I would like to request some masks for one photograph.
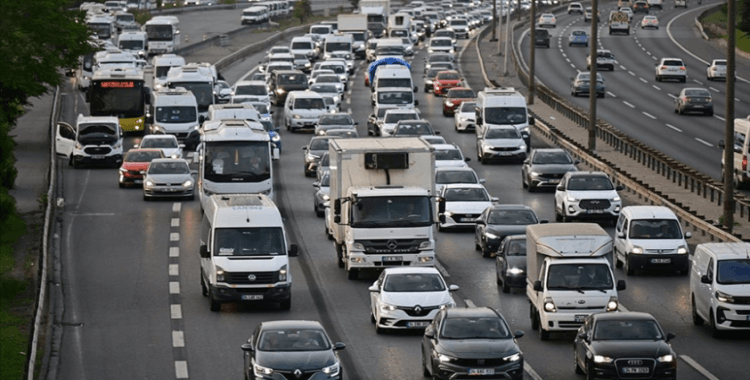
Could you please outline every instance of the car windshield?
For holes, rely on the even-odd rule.
[[[538,221],[533,211],[529,210],[495,210],[490,212],[488,219],[488,224],[497,225],[523,225],[536,224]]]
[[[390,45],[388,46],[378,46],[376,49],[376,54],[379,55],[403,55],[404,53],[404,47],[399,45]]]
[[[350,125],[354,124],[354,122],[350,115],[346,114],[337,114],[333,115],[326,115],[319,118],[318,125]]]
[[[343,74],[347,71],[345,65],[341,65],[335,64],[337,65],[321,65],[321,69],[325,69],[330,70],[337,74]]]
[[[310,29],[310,33],[313,34],[320,34],[318,35],[324,34],[322,35],[328,34],[330,33],[330,29],[327,27],[313,27]]]
[[[455,72],[442,72],[437,75],[437,79],[440,80],[459,80],[460,78],[459,74]]]
[[[275,130],[275,129],[272,122],[267,120],[265,120],[261,121],[261,125],[262,124],[265,131],[270,132]]]
[[[154,159],[163,157],[161,151],[130,151],[125,155],[124,162],[150,162]]]
[[[393,292],[434,292],[445,291],[446,289],[445,285],[440,275],[435,273],[405,273],[401,274],[390,274],[386,276],[382,291]]]
[[[378,91],[378,103],[383,104],[411,104],[413,101],[413,91]]]
[[[270,113],[268,105],[267,105],[264,103],[252,103],[252,105],[256,110],[258,113],[263,115],[268,114]]]
[[[715,66],[726,66],[726,61],[722,61],[724,60],[720,61],[714,61],[713,64]]]
[[[485,139],[520,139],[521,137],[518,131],[514,128],[491,128],[487,130],[485,135]]]
[[[467,25],[467,21],[465,20],[452,20],[450,23],[451,26],[463,26]]]
[[[717,282],[720,284],[732,285],[737,284],[750,284],[750,259],[738,259],[734,260],[722,260],[718,261],[717,272]]]
[[[442,71],[444,69],[436,66],[438,65],[436,64],[434,64],[435,67],[428,70],[425,76],[426,78],[430,78],[431,79],[436,77],[438,73]]]
[[[319,75],[316,79],[316,83],[340,83],[340,79],[338,76],[328,75]]]
[[[455,33],[452,31],[438,31],[434,33],[436,37],[448,37],[452,39],[455,37]]]
[[[444,197],[446,201],[461,202],[486,201],[489,201],[489,198],[485,190],[481,188],[449,188],[444,193]]]
[[[329,139],[327,138],[320,138],[318,139],[313,139],[310,144],[309,147],[310,150],[327,150],[329,145]]]
[[[706,90],[698,89],[694,90],[686,90],[684,91],[684,95],[690,97],[711,97],[710,93]]]
[[[214,234],[214,239],[215,249],[212,254],[215,256],[278,256],[286,254],[283,230],[279,227],[256,227],[254,228],[216,228]],[[247,281],[246,275],[239,275],[237,281]]]
[[[526,256],[526,239],[514,239],[509,241],[506,256]]]
[[[416,120],[418,119],[418,115],[414,113],[389,113],[385,116],[384,123],[389,124],[394,124],[402,120]]]
[[[281,329],[277,330],[264,330],[260,335],[257,349],[261,351],[321,351],[331,349],[330,343],[323,331],[318,329]]]
[[[683,66],[683,65],[682,61],[674,60],[665,60],[662,65],[665,66]]]
[[[432,217],[431,198],[423,196],[382,196],[358,197],[351,208],[351,227],[362,228],[370,228],[379,227],[383,228],[398,227],[422,227],[432,225]]]
[[[432,39],[430,46],[437,47],[452,47],[452,41],[449,39],[434,39],[433,41]]]
[[[561,165],[569,165],[573,163],[573,162],[567,153],[562,151],[552,151],[548,152],[542,151],[534,153],[534,157],[532,162],[533,164],[552,165],[556,164]]]
[[[476,97],[473,90],[468,89],[464,90],[463,89],[461,90],[451,89],[446,97],[451,98],[474,98]]]
[[[326,174],[324,175],[323,175],[319,183],[321,187],[329,187],[330,185],[330,175]]]
[[[377,88],[386,87],[399,87],[412,88],[411,76],[405,76],[407,77],[383,78],[378,78],[377,83]]]
[[[662,340],[663,336],[658,325],[654,320],[646,319],[624,319],[622,320],[604,320],[596,322],[594,329],[593,340]]]
[[[633,220],[630,225],[629,237],[632,239],[681,239],[682,235],[680,229],[679,222],[675,219],[643,219],[639,220]]]
[[[451,56],[447,55],[439,54],[435,54],[437,55],[432,55],[428,58],[428,62],[432,63],[437,62],[452,62],[452,60]]]
[[[279,75],[278,79],[278,83],[281,84],[307,84],[306,80],[305,75],[301,74],[285,74],[283,75]]]
[[[465,170],[454,170],[450,171],[438,171],[436,174],[436,183],[441,184],[454,184],[469,183],[473,184],[478,182],[476,175],[473,171]]]
[[[576,191],[578,190],[582,191],[591,190],[596,191],[615,190],[610,180],[605,176],[576,176],[572,177],[568,180],[567,189]]]
[[[244,85],[242,86],[238,86],[235,90],[235,95],[259,95],[263,96],[267,95],[267,88],[263,85]]]
[[[448,339],[507,339],[511,337],[507,326],[500,318],[494,317],[449,317],[444,321],[441,333],[441,338]]]
[[[293,42],[291,45],[291,49],[298,50],[308,50],[312,49],[312,43],[310,42],[304,41],[306,42]]]
[[[310,90],[315,92],[322,93],[338,93],[338,92],[335,86],[331,85],[330,85],[317,84],[310,87]]]
[[[397,126],[396,131],[395,129],[394,134],[401,135],[432,135],[433,133],[431,126],[427,123],[405,123]]]
[[[148,174],[189,174],[190,170],[186,162],[153,162],[149,165]]]
[[[461,160],[463,159],[460,153],[457,149],[446,149],[442,150],[435,150],[435,157],[436,161],[453,160]]]
[[[584,31],[579,30],[575,30],[570,34],[573,36],[585,36],[588,34]]]
[[[487,124],[519,124],[527,122],[527,111],[525,107],[487,107],[484,112],[485,113],[484,117]]]
[[[463,113],[473,113],[475,112],[477,108],[477,104],[472,102],[463,102],[461,105],[460,112]]]
[[[176,106],[172,107],[156,107],[154,121],[164,123],[184,123],[195,122],[198,120],[197,113],[197,106],[189,107]]]
[[[295,100],[294,105],[294,109],[325,109],[325,105],[322,98],[300,98]]]
[[[142,148],[177,148],[178,144],[176,139],[168,138],[151,138],[147,139],[143,139],[139,147]]]
[[[613,288],[613,281],[608,264],[556,264],[549,266],[547,277],[547,288],[550,290],[607,290]]]

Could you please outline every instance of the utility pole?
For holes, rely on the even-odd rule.
[[[597,63],[598,29],[598,0],[592,0],[592,6],[591,29],[589,40],[590,52],[590,61],[589,100],[590,100],[589,109],[588,149],[593,153],[596,149],[596,125],[597,115],[596,111],[597,97]]]
[[[512,41],[510,41],[510,13],[511,8],[509,6],[506,12],[506,26],[504,48],[504,68],[503,75],[506,76],[508,75],[507,65],[508,53],[508,43]]]
[[[502,11],[501,9],[499,17],[497,13],[496,12],[493,16],[493,21],[497,18],[499,18],[498,27],[499,33],[502,33],[503,22],[502,13],[501,15]],[[502,55],[501,45],[501,41],[498,35],[497,41],[498,39],[497,47],[498,53],[496,54],[501,55]],[[498,1],[501,1],[499,0],[494,0],[496,5]],[[502,10],[502,5],[501,8]]]
[[[530,15],[530,56],[529,79],[528,88],[529,86],[529,90],[528,105],[534,105],[535,89],[535,50],[536,34],[535,30],[536,22],[535,16],[536,10],[536,0],[531,0]]]
[[[728,7],[727,12],[728,18],[727,33],[727,63],[726,86],[725,131],[724,162],[724,192],[723,215],[723,222],[725,229],[731,233],[734,225],[733,217],[734,207],[734,161],[734,110],[735,76],[735,31],[736,23],[735,19],[736,5],[736,0],[727,0]]]
[[[492,29],[492,36],[490,40],[491,41],[497,41],[496,29],[497,15],[497,2],[500,0],[493,0],[493,8]]]

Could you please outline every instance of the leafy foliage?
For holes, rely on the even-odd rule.
[[[303,24],[305,19],[312,15],[312,11],[311,6],[308,0],[299,0],[295,5],[293,12],[293,17],[299,19],[301,24]]]

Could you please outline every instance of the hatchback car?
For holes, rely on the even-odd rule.
[[[241,346],[243,353],[243,370],[245,379],[279,379],[279,374],[283,379],[302,378],[307,379],[316,374],[322,372],[326,379],[343,379],[343,373],[337,351],[343,350],[346,346],[342,342],[332,343],[327,333],[318,321],[284,320],[260,322],[246,343]]]
[[[615,56],[608,50],[598,49],[596,55],[596,64],[598,69],[605,69],[610,71],[614,71],[615,67]],[[590,55],[587,55],[586,60],[586,64],[587,70],[591,70],[591,59]]]
[[[432,68],[432,64],[439,62],[454,62],[454,57],[452,54],[439,52],[434,53],[429,55],[429,57],[425,58],[425,64],[424,69],[425,73]]]
[[[435,169],[435,175],[436,193],[440,193],[444,186],[450,184],[483,184],[487,181],[483,178],[479,178],[475,171],[469,167],[440,167]]]
[[[576,165],[578,161],[574,161],[564,149],[535,149],[530,152],[529,158],[525,160],[521,168],[522,186],[529,189],[529,192],[534,192],[540,188],[553,188],[557,186],[565,174],[570,171],[577,171]]]
[[[451,70],[449,71],[443,71],[437,74],[433,82],[433,93],[437,96],[441,96],[446,94],[449,89],[462,86],[464,80],[458,72],[459,71]]]
[[[139,143],[134,146],[137,149],[161,149],[164,155],[164,157],[177,159],[182,158],[183,152],[184,144],[180,144],[174,135],[163,134],[165,135],[148,135],[144,136]]]
[[[448,90],[442,105],[442,111],[444,116],[453,116],[457,107],[464,101],[471,101],[475,100],[476,96],[475,92],[471,89],[466,87],[455,87]]]
[[[329,172],[325,172],[321,177],[319,181],[312,184],[315,189],[313,196],[314,200],[314,210],[317,217],[323,217],[325,213],[325,203],[330,201],[330,176]]]
[[[399,137],[413,137],[427,135],[433,135],[440,134],[440,132],[435,132],[428,120],[421,119],[417,120],[401,120],[397,122],[390,136]]]
[[[641,29],[651,28],[658,29],[659,29],[659,21],[657,17],[652,15],[647,15],[642,19],[641,24]]]
[[[423,375],[441,380],[464,378],[498,378],[516,380],[523,380],[523,355],[516,340],[525,334],[520,330],[512,332],[506,321],[498,311],[487,307],[475,308],[454,308],[441,310],[438,315],[425,330],[421,345]]]
[[[314,136],[307,145],[302,147],[304,154],[304,172],[306,177],[315,176],[318,164],[320,159],[325,152],[328,152],[329,141],[335,137],[323,136]]]
[[[447,37],[434,37],[430,39],[428,46],[428,53],[430,54],[437,53],[441,53],[454,54],[455,52],[453,44],[451,39]]]
[[[369,289],[371,305],[370,316],[371,322],[375,324],[376,333],[381,334],[386,329],[421,329],[428,326],[441,309],[455,307],[456,304],[450,293],[459,289],[457,285],[448,286],[439,271],[433,267],[402,267],[400,268],[386,268]]]
[[[556,28],[556,17],[552,14],[550,13],[540,14],[537,25],[540,27],[547,27]]]
[[[501,243],[506,236],[525,233],[526,226],[547,221],[540,221],[534,211],[530,207],[523,205],[515,205],[505,204],[503,205],[494,205],[484,210],[477,220],[474,237],[475,250],[481,251],[484,257],[490,257],[491,254],[497,251]]]
[[[161,149],[130,149],[124,156],[122,164],[118,172],[118,183],[120,188],[132,185],[142,185],[143,181],[143,176],[142,171],[146,170],[148,166],[153,159],[161,158],[165,157]]]
[[[682,60],[678,58],[662,58],[659,62],[655,64],[655,81],[660,82],[666,79],[674,79],[679,81],[685,83],[687,75],[686,67]]]
[[[633,13],[644,13],[648,14],[650,8],[647,2],[645,1],[636,1],[633,5],[632,9]]]
[[[433,144],[435,159],[435,167],[462,167],[469,166],[465,163],[470,161],[471,159],[463,155],[459,147],[455,144]]]
[[[519,235],[511,235],[504,238],[501,243],[497,251],[492,254],[495,256],[496,278],[497,285],[501,285],[502,293],[509,293],[511,288],[526,288],[527,284],[526,277],[526,235],[521,234]]]
[[[582,14],[584,13],[584,9],[581,3],[575,2],[568,5],[567,12],[568,14],[577,13]]]
[[[232,92],[232,97],[239,96],[249,96],[254,97],[258,99],[258,101],[270,104],[270,99],[266,83],[262,81],[238,81],[235,85]]]
[[[707,76],[706,74],[707,79],[711,81],[719,79],[722,80],[726,80],[727,72],[727,63],[726,59],[715,59],[708,65],[707,70]]]
[[[456,107],[454,114],[454,127],[457,132],[463,132],[471,130],[476,129],[476,115],[477,103],[473,101],[465,101],[460,104],[461,105]]]
[[[602,172],[567,172],[556,189],[555,198],[555,213],[557,222],[563,222],[575,219],[600,219],[610,221],[614,224],[617,220],[622,207],[622,202],[617,192],[622,190],[622,186],[615,186],[606,174]]]
[[[579,45],[580,46],[588,47],[588,42],[589,38],[587,32],[583,30],[572,30],[568,38],[568,42],[569,46]]]
[[[547,48],[551,47],[550,46],[550,32],[545,29],[537,28],[534,30],[535,36],[535,40],[534,42],[535,46],[543,46]]]
[[[571,86],[571,94],[575,97],[579,96],[583,94],[590,95],[590,72],[579,72],[575,77],[571,78],[572,83]],[[596,90],[596,94],[598,98],[604,98],[606,89],[603,78],[599,73],[597,73]]]
[[[496,126],[489,128],[485,128],[484,132],[477,137],[477,156],[480,163],[485,164],[494,161],[514,161],[521,162],[525,160],[527,155],[527,146],[520,132],[513,126],[503,125],[505,126]]]
[[[678,93],[674,99],[674,112],[681,115],[691,112],[702,113],[703,115],[712,116],[713,114],[713,106],[712,97],[709,91],[703,88],[684,88]]]
[[[331,73],[327,73],[323,72],[311,79],[310,84],[311,85],[319,84],[335,86],[338,93],[342,98],[345,91],[345,86],[338,75]]]
[[[619,312],[615,313],[599,313],[591,314],[580,328],[574,341],[574,351],[575,373],[587,374],[589,378],[626,379],[631,378],[642,378],[677,379],[677,357],[669,342],[675,335],[671,333],[664,333],[660,325],[651,314],[637,312]]]
[[[416,109],[409,109],[391,108],[385,112],[382,123],[379,126],[378,135],[386,137],[392,134],[398,122],[404,120],[419,120],[420,116]]]
[[[498,198],[492,198],[482,184],[449,184],[444,186],[439,195],[438,207],[440,211],[440,215],[444,216],[438,225],[438,230],[442,231],[449,228],[456,228],[475,227],[479,217],[484,210],[493,205],[493,202],[497,202]]]
[[[148,200],[158,197],[185,197],[191,200],[194,200],[194,181],[187,161],[181,159],[165,158],[153,159],[144,173],[143,184],[143,199]]]

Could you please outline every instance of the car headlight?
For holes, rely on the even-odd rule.
[[[685,254],[689,253],[688,248],[685,246],[680,246],[679,248],[678,246],[677,253],[680,254]]]
[[[503,358],[504,361],[509,362],[513,362],[517,361],[521,359],[521,355],[520,353],[516,353],[516,354],[511,355]]]
[[[445,211],[447,212],[444,212],[444,215],[447,217],[451,217],[453,216],[453,212],[449,211]]]
[[[495,234],[487,232],[485,232],[485,237],[488,239],[499,239],[499,236]]]
[[[353,250],[362,251],[365,249],[363,244],[361,243],[355,242],[353,245]]]
[[[281,88],[277,88],[276,91],[277,94],[280,95],[284,94],[285,92],[285,90]]]
[[[513,275],[519,275],[524,273],[524,269],[520,268],[509,268],[506,272],[506,274]]]
[[[223,269],[223,268],[217,266],[216,269],[216,281],[219,282],[224,282],[225,280],[225,272]]]
[[[334,96],[333,99],[334,103],[336,103],[340,101],[340,98],[338,96]]]
[[[174,154],[170,156],[172,159],[176,159],[180,158],[180,155],[177,153]]]
[[[611,297],[607,304],[607,311],[614,311],[618,310],[619,304],[616,298],[615,297]]]
[[[636,254],[643,254],[643,248],[639,246],[633,246],[631,253]]]
[[[621,200],[622,199],[618,196],[616,196],[612,198],[611,201],[614,202],[620,202]]]
[[[324,194],[323,196],[322,194],[322,198],[324,201],[328,201],[330,200],[330,196],[328,194]]]
[[[305,157],[305,161],[308,162],[312,162],[320,158],[319,156],[311,154],[307,154]]]
[[[303,65],[306,67],[310,67],[311,65],[311,63],[309,62],[307,62]]]
[[[428,51],[428,53],[433,54],[431,53],[435,53],[434,52],[432,48],[429,48]]]
[[[281,281],[282,282],[287,280],[287,273],[288,275],[287,265],[283,265],[279,271],[279,281]]]
[[[301,115],[297,114],[294,114],[293,117],[295,119],[300,119],[302,118]]]
[[[597,363],[609,363],[613,362],[613,359],[609,357],[600,355],[595,355],[594,358],[594,362]]]
[[[426,240],[426,241],[421,242],[419,246],[419,249],[427,249],[432,247],[432,243],[430,240]]]
[[[576,202],[579,201],[575,198],[571,196],[567,196],[566,199],[567,202]]]
[[[716,299],[721,302],[730,303],[734,303],[735,300],[733,296],[720,291],[716,291],[715,294]]]
[[[546,298],[544,301],[544,310],[551,313],[556,312],[556,307],[554,303],[551,298]]]
[[[80,142],[76,142],[75,147],[75,149],[80,150],[84,149],[83,148],[83,146]]]
[[[388,304],[382,303],[380,306],[381,311],[388,312],[396,310],[396,306]]]
[[[150,180],[146,180],[148,181],[145,181],[145,186],[148,187],[152,187],[154,186],[154,182]]]
[[[337,362],[332,365],[328,367],[323,368],[321,371],[329,376],[334,376],[338,375],[340,368],[340,366],[338,362]]]
[[[449,52],[449,54],[451,54],[455,53],[455,50],[454,49],[450,49]]]
[[[431,85],[433,84],[433,81],[432,80],[428,80],[427,79],[426,84]]]
[[[529,173],[531,177],[538,177],[542,174],[541,173],[533,171],[532,171]]]
[[[670,354],[657,358],[657,361],[662,362],[671,362],[674,360],[674,356]]]
[[[181,185],[186,188],[190,188],[194,185],[193,184],[192,180],[187,180]]]
[[[275,135],[270,139],[274,142],[276,142],[280,141],[280,135],[276,134],[277,135]]]
[[[520,144],[522,145],[518,146],[517,150],[521,150],[525,151],[527,148],[525,144]]]
[[[453,107],[454,105],[454,103],[450,101],[446,101],[445,104],[445,105],[449,107]]]
[[[446,363],[457,360],[455,357],[448,356],[448,355],[441,354],[437,356],[440,362]]]
[[[273,369],[256,364],[254,360],[253,361],[253,368],[255,376],[259,376],[260,377],[265,376],[272,375],[274,371]]]

